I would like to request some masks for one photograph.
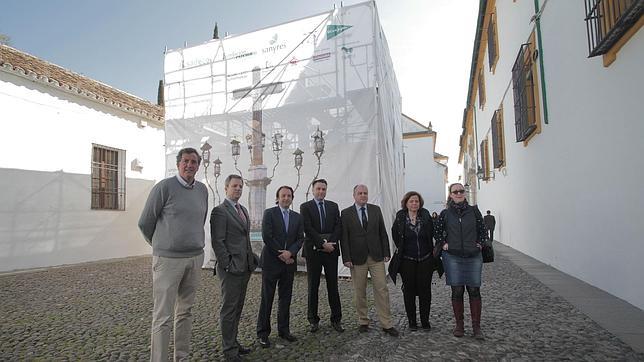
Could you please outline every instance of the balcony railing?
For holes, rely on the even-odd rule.
[[[593,57],[607,53],[616,42],[637,22],[644,12],[644,0],[585,0],[587,33],[588,37],[589,57]]]

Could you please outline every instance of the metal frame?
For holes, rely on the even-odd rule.
[[[588,41],[589,57],[593,57],[607,53],[612,47],[639,19],[644,13],[644,0],[585,0],[585,7],[586,15],[585,20],[586,24]]]

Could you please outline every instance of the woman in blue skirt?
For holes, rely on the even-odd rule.
[[[461,338],[464,334],[464,292],[466,288],[469,298],[473,335],[477,339],[484,339],[480,326],[481,312],[481,296],[480,292],[482,265],[481,249],[483,244],[488,238],[483,219],[478,207],[469,205],[465,197],[465,187],[460,183],[450,184],[446,209],[442,211],[435,226],[436,251],[440,252],[446,277],[446,284],[451,287],[451,299],[455,321],[454,336]]]

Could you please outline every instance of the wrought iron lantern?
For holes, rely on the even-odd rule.
[[[203,165],[206,169],[209,165],[210,161],[210,149],[213,147],[207,142],[206,142],[201,146],[202,156],[201,154]]]

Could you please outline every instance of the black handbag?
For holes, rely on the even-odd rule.
[[[401,260],[398,250],[396,250],[390,260],[388,267],[388,273],[394,284],[396,284],[396,279],[399,272],[399,271]]]
[[[493,248],[492,243],[491,241],[488,241],[483,244],[482,251],[482,255],[483,263],[487,263],[494,262],[494,252]]]

